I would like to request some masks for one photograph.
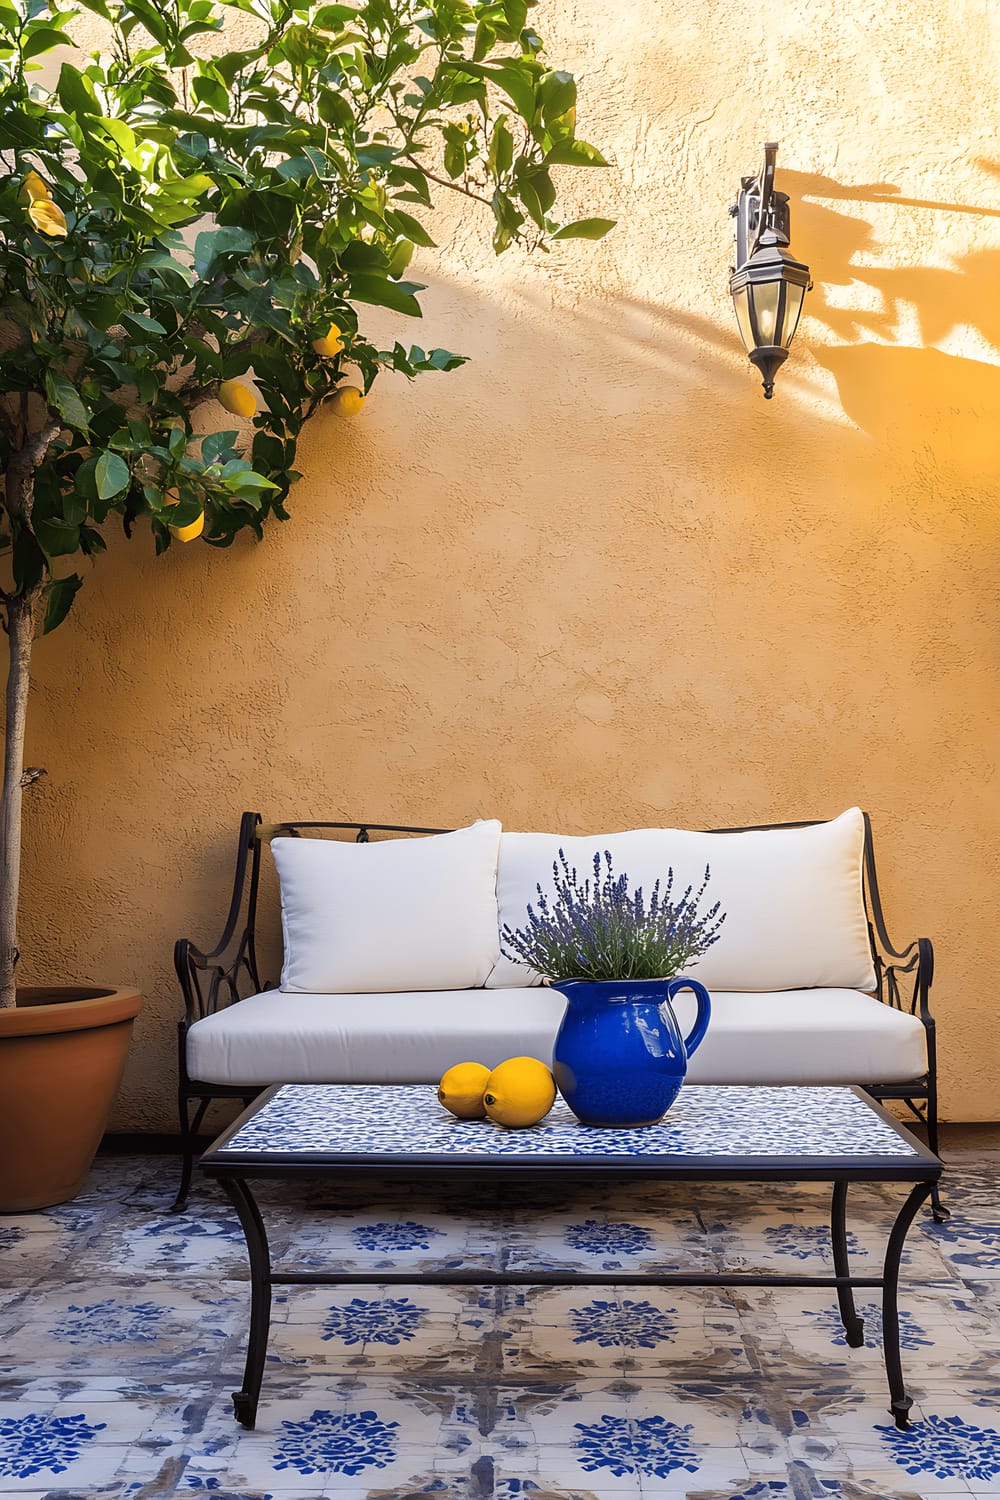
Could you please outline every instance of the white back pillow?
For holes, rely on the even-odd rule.
[[[280,880],[284,953],[280,988],[285,991],[324,993],[384,993],[398,991],[464,989],[483,985],[499,957],[496,879],[501,824],[495,819],[442,835],[390,839],[366,844],[342,843],[320,838],[274,838],[271,845]]]
[[[610,851],[615,876],[628,873],[630,892],[641,886],[648,901],[657,877],[665,888],[669,868],[674,871],[673,899],[679,899],[689,884],[699,890],[708,864],[711,875],[700,911],[719,901],[726,915],[718,940],[702,958],[687,967],[709,990],[766,991],[820,987],[873,989],[874,975],[862,889],[864,820],[857,807],[831,821],[803,828],[717,834],[668,829],[645,829],[606,835],[568,837],[535,833],[502,833],[498,874],[499,926],[525,927],[529,902],[537,909],[538,883],[550,898],[554,887],[552,868],[560,847],[580,878],[593,877],[593,853]],[[491,989],[539,983],[537,974],[502,954],[486,983]]]

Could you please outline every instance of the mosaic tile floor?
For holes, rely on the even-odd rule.
[[[257,1431],[235,1425],[228,1395],[240,1382],[247,1306],[246,1265],[240,1227],[216,1187],[200,1184],[185,1215],[166,1214],[175,1181],[174,1162],[152,1157],[102,1157],[77,1202],[43,1213],[0,1219],[0,1495],[68,1500],[210,1495],[217,1500],[414,1500],[584,1500],[686,1495],[698,1500],[895,1500],[1000,1495],[1000,1154],[964,1154],[948,1176],[952,1222],[938,1227],[923,1213],[910,1233],[902,1290],[904,1362],[916,1404],[911,1432],[897,1433],[887,1412],[877,1309],[860,1293],[870,1347],[846,1348],[832,1292],[789,1290],[370,1288],[294,1288],[278,1299]],[[305,1267],[343,1262],[366,1268],[449,1262],[522,1265],[743,1268],[829,1273],[826,1192],[814,1187],[629,1188],[560,1198],[356,1189],[333,1200],[327,1187],[261,1190],[276,1260]],[[875,1267],[899,1194],[888,1187],[851,1188],[854,1267]]]

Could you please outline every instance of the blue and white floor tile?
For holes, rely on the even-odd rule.
[[[175,1164],[148,1158],[103,1158],[75,1204],[0,1222],[0,1493],[47,1500],[148,1500],[201,1495],[227,1500],[603,1500],[684,1495],[703,1500],[961,1500],[1000,1492],[1000,1160],[969,1158],[947,1183],[953,1219],[940,1227],[922,1213],[910,1233],[901,1299],[903,1359],[915,1404],[911,1432],[897,1433],[887,1412],[877,1292],[856,1294],[869,1343],[848,1349],[831,1292],[807,1289],[590,1287],[447,1288],[412,1285],[284,1288],[277,1295],[258,1427],[247,1433],[233,1421],[228,1393],[241,1381],[248,1294],[245,1248],[233,1211],[210,1184],[199,1184],[185,1215],[169,1215]],[[827,1192],[817,1187],[681,1189],[624,1186],[614,1193],[498,1194],[449,1185],[440,1193],[355,1185],[334,1198],[317,1183],[296,1191],[274,1183],[261,1194],[277,1264],[422,1270],[442,1263],[635,1270],[751,1268],[819,1275],[830,1271]],[[850,1190],[853,1267],[876,1272],[897,1196],[887,1187]]]

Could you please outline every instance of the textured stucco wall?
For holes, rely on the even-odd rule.
[[[453,823],[496,814],[509,826],[585,831],[660,822],[697,826],[833,815],[857,801],[872,813],[892,930],[935,937],[945,1114],[958,1120],[1000,1117],[992,914],[998,893],[997,716],[1000,172],[994,128],[1000,65],[997,8],[970,0],[857,0],[849,8],[821,0],[543,1],[536,15],[554,56],[581,75],[581,130],[617,164],[607,173],[567,175],[571,207],[620,216],[620,228],[599,246],[569,245],[550,257],[491,259],[484,223],[455,199],[435,221],[441,252],[419,252],[416,275],[430,283],[424,326],[401,331],[475,356],[460,372],[414,385],[385,377],[360,420],[321,418],[306,432],[291,523],[221,554],[195,544],[156,562],[148,539],[113,543],[65,628],[39,646],[27,759],[50,771],[28,801],[23,977],[134,979],[148,996],[115,1122],[121,1128],[168,1128],[173,1118],[175,992],[170,947],[179,933],[207,944],[220,929],[238,812]],[[816,284],[792,355],[767,406],[739,345],[725,284],[732,237],[727,206],[767,137],[780,139],[779,186],[793,195],[793,249],[811,264]]]

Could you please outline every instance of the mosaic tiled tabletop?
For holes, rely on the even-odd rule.
[[[508,1130],[489,1121],[457,1121],[436,1101],[434,1086],[282,1085],[224,1142],[203,1158],[206,1166],[225,1166],[259,1155],[279,1160],[352,1161],[462,1164],[500,1162],[507,1164],[648,1163],[664,1170],[689,1164],[723,1165],[736,1160],[761,1168],[772,1162],[884,1163],[919,1174],[933,1158],[909,1136],[902,1133],[852,1087],[686,1086],[661,1124],[634,1129],[612,1129],[581,1126],[561,1098],[540,1125],[528,1130]]]

